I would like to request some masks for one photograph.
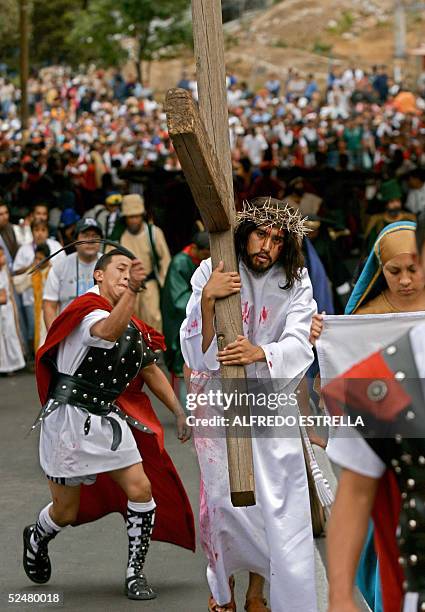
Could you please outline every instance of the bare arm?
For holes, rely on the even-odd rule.
[[[128,287],[122,295],[109,316],[99,321],[92,326],[90,331],[92,335],[108,341],[114,342],[123,334],[134,312],[136,296],[141,283],[146,276],[142,265],[140,261],[136,259],[131,262],[130,277],[128,281]]]
[[[329,612],[357,612],[358,610],[354,602],[353,593],[356,572],[362,548],[367,532],[368,524],[379,480],[354,473],[349,470],[343,470],[339,483],[335,502],[331,514],[328,530],[327,544],[328,558],[329,597],[330,603]]]
[[[7,294],[6,289],[2,288],[1,290],[0,288],[0,305],[3,305],[7,303]]]
[[[48,330],[57,316],[59,303],[58,301],[48,300],[43,300],[42,304],[44,320],[47,331]]]
[[[191,435],[190,429],[186,423],[185,413],[166,376],[160,368],[156,364],[152,364],[142,369],[142,377],[149,388],[160,401],[173,413],[176,418],[178,437],[182,442],[187,441]]]

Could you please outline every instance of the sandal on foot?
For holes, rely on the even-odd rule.
[[[233,575],[229,579],[229,585],[231,592],[231,599],[230,603],[220,606],[215,600],[212,595],[209,597],[208,604],[208,612],[236,612],[236,604],[234,596],[235,581]]]
[[[271,612],[270,608],[267,607],[267,600],[261,597],[252,597],[247,599],[245,604],[245,608],[246,612]]]
[[[26,575],[33,582],[39,584],[44,584],[48,582],[51,576],[51,563],[48,555],[47,542],[41,542],[38,547],[37,552],[35,552],[31,544],[31,537],[35,529],[35,524],[32,524],[24,528],[23,537],[24,550],[23,555],[23,564]]]
[[[157,593],[148,585],[147,580],[143,572],[141,572],[126,579],[125,586],[126,590],[126,594],[129,599],[136,600],[149,600],[157,598]]]

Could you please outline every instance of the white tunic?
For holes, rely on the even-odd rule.
[[[315,583],[314,551],[306,470],[299,431],[292,428],[286,439],[281,429],[276,437],[252,438],[257,504],[247,508],[233,508],[230,499],[226,447],[224,438],[195,437],[195,441],[201,472],[201,501],[200,516],[201,538],[208,560],[207,578],[214,598],[222,605],[230,601],[229,575],[240,570],[253,571],[265,577],[270,583],[270,599],[273,612],[313,612],[317,609]],[[241,262],[240,271],[242,284],[241,297],[244,334],[254,345],[261,345],[268,361],[254,364],[246,369],[248,377],[270,378],[280,389],[289,382],[295,387],[313,360],[312,348],[308,340],[312,315],[316,308],[307,271],[303,269],[302,278],[289,291],[281,288],[285,281],[282,268],[275,266],[261,276],[253,275]],[[211,273],[211,260],[202,261],[192,278],[193,294],[187,306],[187,317],[181,328],[181,342],[184,359],[191,368],[205,373],[207,378],[216,375],[219,365],[216,359],[217,347],[215,338],[205,354],[202,353],[202,329],[201,302],[202,290]],[[296,414],[297,407],[285,406],[284,415]]]
[[[4,373],[16,371],[25,367],[25,362],[16,323],[14,302],[11,293],[10,280],[6,265],[0,271],[0,290],[5,289],[7,302],[4,304],[0,305],[0,372]]]
[[[75,477],[95,474],[129,466],[141,461],[140,454],[130,428],[126,422],[113,412],[108,415],[118,421],[122,431],[122,440],[117,450],[111,451],[113,436],[111,424],[103,416],[91,415],[91,426],[88,435],[84,435],[84,424],[89,413],[84,409],[67,404],[62,404],[51,413],[42,422],[39,447],[40,453],[40,464],[45,473],[53,477]],[[65,374],[74,374],[86,355],[90,347],[104,348],[105,352],[114,347],[114,342],[103,340],[90,334],[91,327],[98,321],[109,316],[109,312],[100,309],[90,312],[59,346],[57,358],[58,371]]]

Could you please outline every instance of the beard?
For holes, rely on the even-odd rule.
[[[261,255],[268,258],[268,260],[263,262],[259,262],[255,257],[261,253],[254,253],[255,254],[247,254],[244,259],[247,266],[251,271],[258,275],[262,274],[269,270],[273,265],[271,258],[267,255],[262,252]]]

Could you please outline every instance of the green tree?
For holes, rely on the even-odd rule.
[[[74,14],[80,11],[83,6],[83,0],[32,0],[30,51],[31,62],[35,65],[45,64],[78,63],[78,48],[71,47],[66,40],[68,34],[74,23]]]
[[[67,39],[67,43],[78,51],[85,61],[101,61],[107,65],[117,65],[129,58],[133,59],[140,82],[142,81],[141,62],[168,56],[173,53],[178,46],[191,44],[190,11],[189,13],[190,0],[119,0],[89,0],[86,10],[79,10],[73,14],[73,27]]]
[[[0,0],[0,59],[0,63],[11,63],[16,64],[18,58],[19,46],[19,6],[17,0]]]

